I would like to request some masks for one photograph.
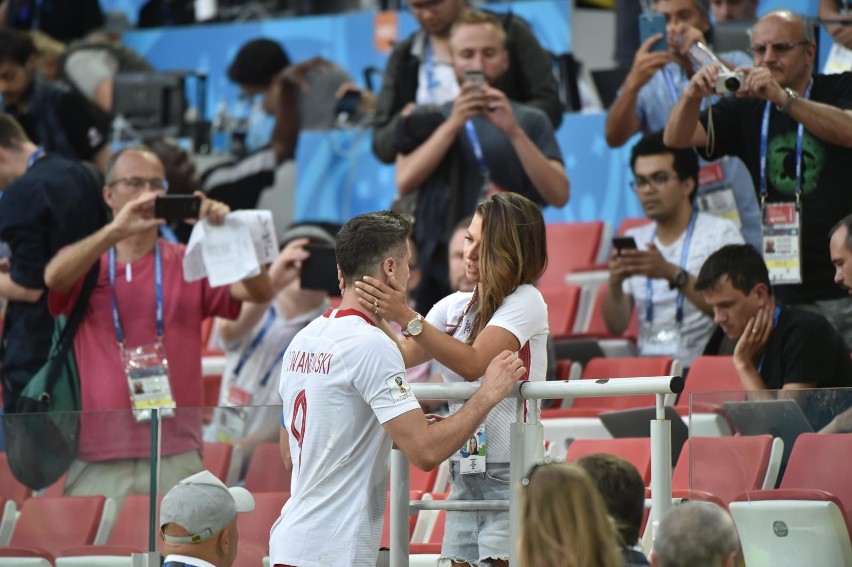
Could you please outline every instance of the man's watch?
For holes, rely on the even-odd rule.
[[[669,288],[672,290],[681,290],[687,283],[689,279],[689,274],[684,268],[680,268],[669,283]]]
[[[416,316],[406,324],[406,325],[402,330],[402,335],[407,338],[408,337],[415,336],[419,335],[422,331],[424,326],[424,320],[423,316],[416,312]]]
[[[787,98],[783,105],[777,108],[783,113],[787,113],[792,104],[800,98],[797,92],[787,86],[784,90],[787,94]]]

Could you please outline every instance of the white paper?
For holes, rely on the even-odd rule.
[[[277,239],[271,212],[258,210],[246,210],[229,213],[222,225],[213,225],[204,220],[197,223],[193,229],[183,261],[184,279],[189,282],[207,277],[213,287],[230,284],[260,274],[260,265],[272,262],[278,255]]]

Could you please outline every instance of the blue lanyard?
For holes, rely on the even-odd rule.
[[[781,306],[776,306],[773,315],[773,331],[777,326],[779,317],[781,310]],[[764,361],[766,354],[765,350],[762,354],[757,368],[758,374],[761,374]]]
[[[687,264],[688,254],[697,218],[697,213],[694,209],[690,218],[683,244],[679,264],[680,268],[685,269]],[[654,316],[653,311],[653,293],[652,278],[646,278],[646,322],[653,323]],[[682,290],[679,290],[676,301],[676,323],[681,324],[684,318],[684,307],[685,297]],[[656,229],[653,238],[656,238]]]
[[[260,383],[261,386],[266,386],[267,383],[273,371],[282,361],[283,357],[285,353],[289,347],[289,343],[285,344],[273,360],[267,370],[261,378]]]
[[[27,170],[31,169],[37,160],[42,157],[45,153],[44,148],[39,146],[29,157],[27,163]]]
[[[158,340],[162,340],[164,333],[163,296],[161,254],[160,255],[159,241],[155,245],[155,284],[156,306],[155,310],[156,324],[156,331]],[[125,336],[120,320],[115,290],[115,247],[109,249],[109,279],[112,298],[112,310],[114,326],[117,340],[119,345],[123,346],[125,342]]]
[[[760,154],[760,194],[761,206],[765,202],[767,194],[767,183],[766,179],[767,163],[768,129],[772,102],[767,101],[764,110],[761,127]],[[801,168],[803,149],[803,124],[799,123],[797,128],[796,151],[796,202],[800,202],[802,177],[801,172]],[[811,79],[806,87],[803,99],[809,99],[811,90],[814,81]]]
[[[276,314],[274,308],[270,307],[268,311],[268,315],[264,321],[263,325],[256,336],[252,340],[241,356],[233,372],[235,378],[239,376],[245,364],[260,345],[274,322]]]
[[[426,34],[424,44],[424,61],[426,68],[427,90],[430,103],[435,101],[434,90],[434,63],[433,52],[431,46],[431,42],[428,34]]]
[[[468,119],[465,123],[465,127],[466,133],[471,145],[477,164],[480,173],[487,182],[489,176],[489,170],[484,158],[484,155],[472,119]]]

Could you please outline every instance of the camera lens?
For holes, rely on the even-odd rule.
[[[739,91],[741,83],[739,77],[734,76],[727,78],[724,82],[725,88],[730,92],[735,92]]]

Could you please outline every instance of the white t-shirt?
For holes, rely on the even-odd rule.
[[[518,353],[527,369],[524,380],[545,381],[547,368],[547,355],[546,342],[549,331],[547,320],[547,307],[539,291],[531,285],[522,285],[505,299],[487,324],[505,329],[516,337],[521,347]],[[516,398],[507,398],[492,409],[485,421],[485,430],[487,442],[487,463],[505,463],[509,461],[510,425],[516,421]],[[472,296],[472,292],[456,292],[439,301],[428,313],[426,320],[440,330],[450,330],[457,324]],[[470,334],[475,314],[472,308],[453,334],[456,339],[465,341]],[[438,364],[445,382],[465,382],[464,378],[450,369]],[[451,400],[449,406],[451,415],[461,409],[462,403]],[[451,459],[458,460],[459,455],[457,451]]]
[[[222,407],[252,407],[246,410],[244,437],[249,435],[272,421],[276,423],[281,401],[278,389],[281,363],[284,350],[296,334],[328,308],[327,300],[313,310],[289,319],[285,318],[274,301],[256,326],[240,340],[230,341],[219,340],[226,355],[226,364],[223,372],[217,409],[214,413],[212,436],[208,436],[208,440],[221,440],[215,433],[220,428]]]
[[[291,496],[271,530],[270,543],[271,564],[297,565],[301,567],[376,565],[384,516],[391,440],[382,426],[385,422],[420,407],[405,379],[404,363],[396,344],[362,314],[354,310],[334,310],[313,321],[293,339],[284,357],[279,389],[283,402],[282,422],[288,430],[293,466]]]
[[[634,276],[623,281],[623,292],[633,296],[639,321],[638,349],[640,354],[646,354],[646,343],[650,333],[665,326],[671,326],[676,319],[676,309],[678,290],[669,290],[669,282],[664,279],[651,279],[653,306],[653,325],[650,330],[646,323],[647,278],[643,276]],[[687,257],[685,269],[693,276],[697,276],[704,262],[714,252],[727,244],[741,244],[745,242],[740,231],[732,221],[703,213],[698,214]],[[681,337],[674,356],[687,368],[700,355],[715,327],[712,317],[702,313],[688,299],[684,297],[683,320],[680,330]],[[656,235],[656,222],[626,230],[626,236],[633,236],[639,249],[646,250],[652,240],[666,261],[679,265],[686,231],[671,245],[662,245]]]

